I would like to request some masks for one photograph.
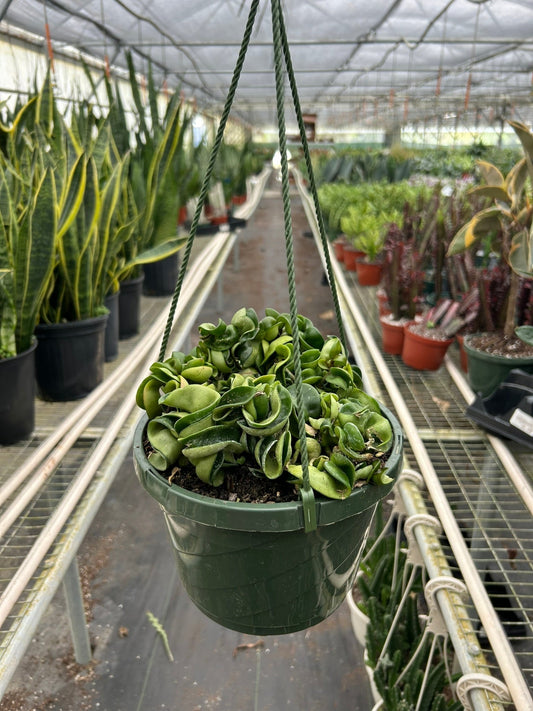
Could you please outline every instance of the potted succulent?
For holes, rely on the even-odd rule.
[[[436,370],[441,366],[449,346],[453,343],[455,334],[475,319],[479,308],[479,296],[478,291],[475,287],[459,301],[451,299],[444,299],[434,306],[430,308],[415,321],[407,323],[404,328],[404,337],[401,355],[403,362],[410,367],[420,370]]]
[[[324,217],[324,221],[327,231],[328,238],[332,243],[336,257],[340,262],[344,262],[347,269],[355,271],[355,257],[350,258],[355,251],[351,246],[349,241],[346,235],[342,233],[340,222],[342,216],[349,204],[349,190],[348,186],[325,183],[319,187],[318,192],[320,207]],[[348,257],[348,265],[345,259],[345,249]]]
[[[405,324],[414,319],[423,299],[422,295],[424,278],[424,273],[421,265],[424,249],[420,247],[418,235],[421,230],[420,213],[415,210],[406,202],[402,223],[394,222],[389,225],[386,235],[383,252],[383,265],[381,285],[384,305],[380,317],[383,349],[386,353],[398,355],[402,352]]]
[[[483,161],[477,163],[486,184],[472,189],[470,195],[489,198],[494,204],[478,212],[458,231],[449,248],[448,255],[461,253],[484,241],[485,248],[497,253],[511,268],[510,279],[504,327],[501,331],[472,334],[465,338],[464,344],[468,357],[468,376],[473,390],[485,397],[493,392],[511,369],[518,367],[533,373],[533,344],[523,342],[516,333],[518,297],[521,279],[533,277],[533,265],[531,245],[532,239],[533,207],[531,199],[531,188],[533,176],[533,135],[526,125],[517,122],[510,122],[522,145],[523,156],[511,169],[505,178],[496,166]]]
[[[385,236],[383,228],[383,216],[376,215],[370,203],[366,202],[360,205],[349,205],[344,212],[340,220],[341,229],[351,243],[352,248],[351,253],[352,260],[347,259],[346,253],[344,261],[347,269],[352,270],[354,265],[357,272],[358,280],[361,285],[377,285],[381,278],[381,263],[378,259],[382,252],[384,246]]]
[[[27,121],[33,122],[40,103],[39,97],[35,97],[21,107],[10,129],[1,128],[5,152],[0,151],[0,387],[2,394],[0,408],[0,445],[13,443],[29,435],[34,427],[35,395],[34,365],[36,344],[34,332],[40,308],[45,296],[54,265],[55,251],[56,219],[52,171],[36,162],[27,162],[29,174],[22,170],[24,145],[19,135]],[[8,156],[16,155],[21,162],[14,165]],[[14,143],[20,147],[14,152]]]
[[[366,647],[366,635],[369,623],[368,608],[368,600],[374,596],[378,596],[383,604],[386,604],[391,588],[391,581],[396,578],[400,564],[399,553],[403,555],[405,551],[404,547],[397,547],[396,535],[388,535],[386,528],[390,525],[390,519],[385,523],[383,512],[383,500],[377,507],[372,527],[372,535],[368,537],[358,571],[352,588],[348,591],[347,600],[349,607],[352,626],[356,639],[362,647]]]
[[[137,402],[146,412],[133,436],[136,472],[143,486],[162,506],[177,557],[179,571],[189,595],[203,612],[228,628],[256,634],[274,634],[294,631],[316,624],[336,609],[353,583],[359,553],[376,503],[390,491],[402,460],[402,436],[394,416],[361,389],[360,372],[351,366],[337,337],[324,338],[307,318],[298,317],[302,373],[301,412],[305,418],[306,436],[304,446],[296,428],[298,393],[295,384],[292,331],[288,315],[268,308],[261,321],[253,310],[242,308],[226,323],[200,325],[198,346],[189,354],[175,353],[165,361],[154,363],[138,390]],[[306,503],[317,514],[317,527],[307,525],[305,496],[314,491],[315,503]]]

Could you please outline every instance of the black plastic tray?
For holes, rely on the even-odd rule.
[[[490,396],[483,398],[479,394],[466,411],[468,417],[484,428],[500,436],[517,442],[533,450],[533,375],[515,368]]]

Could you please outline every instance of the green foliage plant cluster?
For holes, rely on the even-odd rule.
[[[228,468],[245,465],[251,474],[273,480],[283,477],[299,486],[303,478],[297,423],[292,329],[288,315],[267,308],[261,321],[253,309],[242,308],[235,313],[230,323],[203,324],[199,327],[200,343],[190,354],[175,352],[166,361],[154,363],[137,391],[137,403],[148,415],[147,437],[152,451],[149,456],[150,463],[161,472],[171,471],[175,467],[194,467],[199,478],[210,485],[221,486]],[[389,483],[386,461],[393,437],[390,423],[382,414],[376,401],[363,391],[359,368],[351,366],[337,337],[324,338],[307,318],[298,316],[303,384],[303,400],[311,488],[328,498],[345,499],[356,485]]]
[[[471,188],[470,194],[473,199],[481,197],[490,201],[490,205],[480,210],[465,224],[459,229],[448,249],[448,255],[461,254],[483,243],[489,249],[501,257],[511,267],[511,277],[505,322],[503,332],[506,337],[512,336],[517,326],[517,311],[516,307],[520,286],[520,279],[529,279],[533,277],[533,137],[531,129],[519,122],[509,122],[522,145],[522,156],[509,171],[506,176],[494,165],[485,161],[479,161],[478,165],[485,184]],[[533,337],[528,329],[517,331],[527,342],[533,345]]]
[[[374,531],[375,535],[370,537],[366,545],[367,556],[363,556],[360,573],[356,579],[358,605],[369,618],[366,639],[366,662],[374,671],[374,682],[383,700],[382,711],[410,710],[416,708],[428,711],[459,711],[463,707],[451,695],[447,659],[443,658],[446,651],[437,646],[433,653],[426,681],[424,674],[431,652],[431,636],[425,633],[419,610],[419,602],[423,587],[422,569],[418,566],[414,568],[408,560],[406,547],[398,535],[398,531],[387,532],[383,527],[382,509],[380,505]],[[404,604],[400,609],[400,602],[404,593],[407,579],[411,579],[411,586]],[[392,634],[391,629],[396,617]]]
[[[332,183],[357,184],[371,182],[385,182],[392,183],[405,180],[411,176],[416,164],[410,151],[393,149],[387,150],[346,148],[337,152],[332,156],[326,159],[320,167],[318,180],[319,184]]]
[[[138,112],[136,129],[130,129],[120,94],[105,76],[109,107],[85,99],[73,102],[67,114],[60,113],[49,70],[40,89],[35,89],[26,102],[18,101],[16,110],[0,128],[0,355],[8,358],[29,348],[36,322],[53,323],[86,319],[103,313],[105,296],[118,290],[121,281],[139,272],[142,264],[158,260],[178,250],[185,240],[177,236],[177,214],[180,201],[190,184],[191,156],[186,140],[190,117],[176,94],[172,95],[162,116],[157,107],[157,93],[150,72],[148,90],[148,108],[144,107],[133,68],[130,63],[132,92]]]
[[[264,157],[256,150],[252,141],[248,139],[240,144],[233,144],[225,141],[221,143],[214,168],[213,180],[222,182],[226,203],[229,204],[233,196],[241,196],[246,195],[246,184],[247,178],[260,172],[264,164]]]

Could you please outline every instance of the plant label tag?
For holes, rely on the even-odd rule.
[[[530,436],[533,436],[533,417],[518,408],[516,408],[511,417],[509,421],[511,425],[522,431]]]

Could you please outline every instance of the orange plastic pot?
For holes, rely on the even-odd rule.
[[[402,353],[404,338],[404,332],[405,320],[400,322],[391,320],[391,319],[383,316],[380,320],[382,331],[382,346],[384,352],[393,355],[399,355]]]
[[[187,207],[185,206],[181,206],[178,213],[178,225],[182,225],[186,222],[188,214],[187,211]]]
[[[228,221],[228,216],[226,215],[216,215],[218,216],[213,216],[209,217],[209,220],[211,224],[216,225],[226,224]]]
[[[385,316],[391,313],[389,306],[388,298],[386,292],[382,289],[378,289],[377,293],[378,305],[378,312],[380,317]]]
[[[356,265],[357,277],[360,285],[365,286],[376,286],[380,284],[382,273],[382,265],[379,263],[374,263],[366,262],[364,258],[358,258],[356,261]]]
[[[344,259],[344,252],[346,245],[345,239],[339,238],[333,242],[334,253],[337,260],[343,263]]]
[[[448,348],[454,339],[439,340],[414,333],[411,329],[412,324],[407,324],[404,329],[404,341],[401,355],[404,363],[413,368],[419,370],[438,370],[442,364]]]
[[[353,246],[346,244],[343,250],[343,259],[345,267],[349,271],[356,271],[356,260],[362,256],[361,250],[356,250]]]

